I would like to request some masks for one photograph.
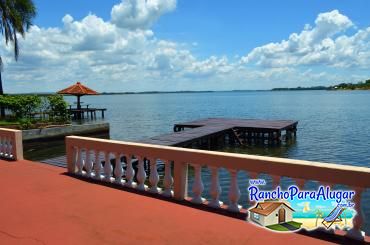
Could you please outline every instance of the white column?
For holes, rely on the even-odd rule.
[[[229,169],[228,171],[229,171],[231,179],[230,182],[230,188],[228,198],[229,196],[229,203],[228,210],[234,212],[239,212],[242,206],[238,205],[238,201],[240,197],[241,194],[238,185],[237,180],[237,176],[238,170]]]
[[[126,183],[125,185],[129,187],[133,187],[137,185],[136,184],[133,180],[135,173],[135,172],[132,165],[132,159],[130,154],[127,154],[126,157]]]
[[[158,187],[159,177],[157,169],[157,163],[156,158],[150,158],[150,174],[149,181],[151,186],[149,191],[153,193],[159,193],[160,189]]]
[[[110,160],[110,153],[111,152],[107,151],[105,153],[105,157],[104,174],[104,181],[109,182],[111,182],[111,179],[113,170]]]
[[[167,197],[172,197],[173,195],[172,187],[173,183],[173,180],[171,172],[171,162],[166,160],[163,160],[163,161],[165,165],[165,169],[164,184],[164,192],[163,190],[162,194]]]
[[[192,187],[193,195],[194,196],[191,200],[191,202],[198,204],[200,204],[204,202],[206,200],[201,196],[204,189],[204,186],[202,182],[201,173],[201,165],[197,164],[191,164],[194,168],[194,182]]]
[[[121,156],[117,153],[115,153],[115,157],[116,161],[114,172],[115,178],[115,183],[120,184],[124,183],[123,182],[122,178],[123,174],[123,170],[122,163],[120,157]]]
[[[101,162],[99,156],[99,151],[97,150],[94,151],[95,155],[94,169],[95,175],[95,179],[100,180],[101,180],[101,171],[102,167]]]
[[[356,212],[356,213],[353,219],[352,218],[353,225],[352,229],[349,230],[346,235],[347,236],[353,239],[359,240],[360,241],[364,241],[365,237],[365,232],[361,231],[361,228],[363,224],[363,217],[361,207],[361,197],[363,190],[362,188],[355,188],[355,195],[353,201],[355,205],[354,208]]]
[[[144,160],[141,156],[137,156],[138,162],[138,172],[136,178],[137,176],[138,184],[137,189],[140,190],[146,190],[147,186],[145,186],[146,175],[144,165]]]
[[[91,177],[92,175],[92,169],[93,165],[91,157],[91,151],[88,149],[86,149],[86,159],[85,163],[86,175],[87,177]]]
[[[78,153],[77,168],[77,173],[78,175],[82,175],[83,173],[83,171],[84,161],[82,157],[83,148],[80,148]]]
[[[210,194],[212,198],[212,199],[209,204],[209,206],[217,208],[221,207],[223,203],[219,200],[220,195],[222,190],[220,185],[219,182],[219,168],[217,167],[211,167],[210,165],[209,169],[211,170],[211,183]]]

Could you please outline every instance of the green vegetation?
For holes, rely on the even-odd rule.
[[[274,224],[276,225],[265,226],[268,228],[272,230],[279,231],[289,231],[289,229],[279,224]]]
[[[308,90],[328,90],[328,87],[322,86],[305,87],[299,87],[301,86],[294,88],[273,88],[272,91],[291,91]]]
[[[341,83],[336,85],[325,87],[327,86],[320,86],[306,87],[286,88],[273,88],[272,91],[288,91],[307,90],[370,90],[370,79],[368,79],[368,80],[356,83]]]
[[[329,89],[338,90],[370,90],[370,79],[368,79],[368,80],[354,84],[352,83],[340,83],[340,84],[329,87]]]
[[[67,104],[62,95],[37,96],[35,95],[0,95],[0,107],[7,109],[10,113],[0,121],[0,125],[2,126],[25,129],[43,127],[52,124],[63,124],[69,122],[69,116],[67,110]]]
[[[297,222],[293,221],[289,221],[291,222],[286,222],[289,224],[293,226],[298,229],[300,229],[302,224],[302,223]]]
[[[273,224],[275,225],[265,226],[268,228],[272,230],[279,231],[292,231],[285,227],[280,224]],[[291,222],[286,222],[286,224],[290,224],[289,225],[294,227],[296,231],[297,230],[300,229],[302,224],[302,223],[297,222],[293,221],[289,221]]]

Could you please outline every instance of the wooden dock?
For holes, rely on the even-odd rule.
[[[167,134],[156,136],[139,141],[145,143],[172,146],[206,149],[214,149],[224,145],[235,145],[272,144],[279,144],[283,141],[287,141],[296,137],[296,134],[298,121],[286,120],[266,120],[244,119],[211,118],[176,124],[174,126],[174,133]]]
[[[138,142],[143,143],[169,146],[173,146],[200,149],[214,150],[227,145],[231,146],[240,145],[251,146],[249,145],[264,144],[266,145],[279,144],[284,141],[286,142],[296,137],[296,134],[298,121],[286,120],[266,120],[244,119],[209,118],[188,122],[175,124],[173,133],[160,135],[138,141]],[[66,166],[66,157],[63,156],[44,160],[42,162],[57,166]]]
[[[104,118],[105,114],[106,108],[89,108],[88,104],[86,107],[87,108],[73,108],[70,106],[69,110],[68,108],[68,113],[71,115],[74,120],[81,119],[89,119],[90,116],[90,119],[96,119],[97,117],[96,112],[101,112],[101,117]]]

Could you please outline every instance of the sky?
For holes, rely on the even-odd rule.
[[[22,92],[50,92],[59,90],[79,81],[101,92],[200,90],[270,89],[276,87],[286,87],[332,85],[341,82],[358,82],[369,78],[370,58],[370,19],[367,12],[370,8],[370,1],[362,0],[345,1],[293,0],[228,1],[192,0],[95,0],[53,1],[35,0],[38,13],[31,28],[24,39],[20,39],[20,56],[18,62],[14,60],[13,47],[2,42],[0,53],[5,65],[2,75],[5,92],[13,93]]]

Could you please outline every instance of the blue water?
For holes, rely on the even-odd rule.
[[[265,91],[263,92],[224,92],[202,93],[115,95],[89,96],[81,97],[84,103],[96,107],[107,107],[106,120],[110,122],[111,129],[110,138],[120,140],[136,140],[172,131],[174,123],[210,117],[254,118],[259,119],[286,119],[299,120],[297,142],[287,147],[283,146],[279,148],[252,150],[252,153],[298,159],[311,160],[370,167],[370,91],[273,91]],[[75,97],[66,97],[68,101],[74,102]]]
[[[201,93],[159,94],[109,95],[83,97],[82,101],[92,107],[102,107],[107,108],[106,119],[111,125],[110,138],[118,140],[135,140],[171,132],[175,123],[210,117],[220,117],[266,119],[287,119],[299,121],[296,143],[274,147],[256,147],[249,149],[228,149],[226,150],[245,153],[334,163],[370,167],[370,91],[259,91],[257,92],[223,92]],[[248,186],[248,175],[244,172],[239,172],[238,179],[242,194],[241,203],[247,203],[246,187]],[[220,174],[220,180],[223,192],[221,198],[227,202],[227,194],[229,186],[229,174],[223,170]],[[364,217],[370,221],[370,193],[368,189],[362,198]],[[208,169],[203,169],[202,177],[205,185],[205,196],[207,196],[210,184],[210,175]],[[283,178],[282,185],[288,186],[293,183],[291,179]],[[73,97],[65,97],[72,104],[76,99]],[[314,187],[318,183],[308,183],[305,187]],[[365,230],[370,231],[370,225],[367,221]],[[191,191],[192,177],[189,181],[189,191]],[[272,181],[266,177],[269,183]]]

